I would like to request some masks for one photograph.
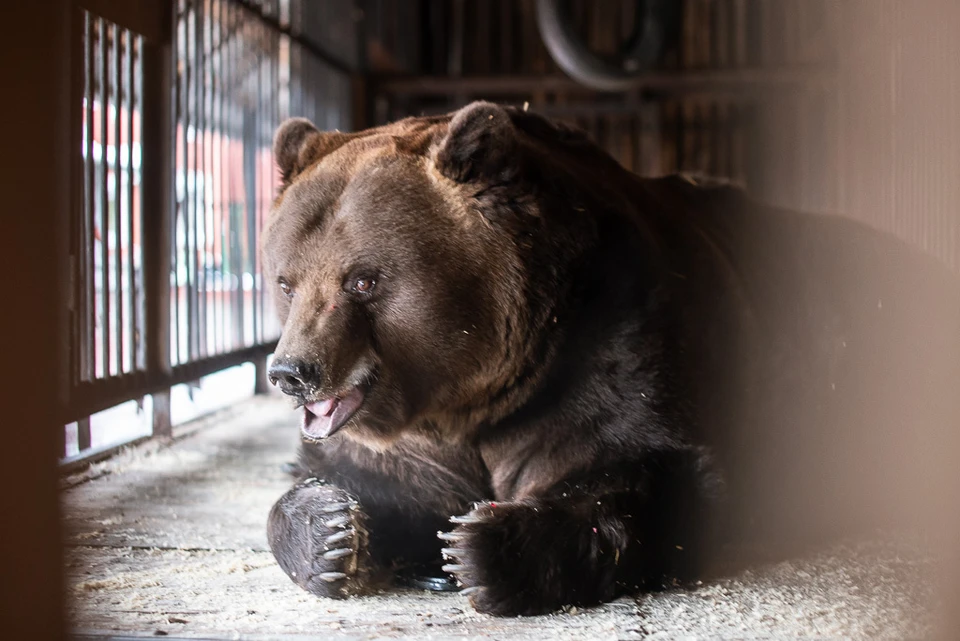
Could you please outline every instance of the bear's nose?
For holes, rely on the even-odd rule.
[[[318,368],[302,361],[291,359],[275,359],[268,370],[268,376],[271,383],[280,387],[283,392],[290,395],[302,395],[318,388],[320,384]]]

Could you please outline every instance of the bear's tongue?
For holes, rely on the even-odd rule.
[[[364,399],[364,391],[359,387],[355,387],[342,396],[309,403],[304,406],[304,419],[301,430],[303,435],[311,439],[321,439],[331,436],[343,426],[359,408]]]

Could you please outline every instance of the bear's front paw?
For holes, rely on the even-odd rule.
[[[446,546],[442,551],[449,564],[444,566],[465,588],[462,593],[468,595],[473,606],[480,612],[511,616],[549,613],[569,604],[590,604],[598,602],[597,586],[611,579],[595,565],[597,550],[591,540],[596,530],[576,522],[564,511],[535,502],[479,503],[467,514],[449,519],[458,526],[451,532],[441,532],[437,534]]]
[[[364,592],[371,582],[371,566],[367,545],[367,531],[364,525],[365,518],[356,500],[340,488],[321,484],[317,479],[308,479],[287,492],[272,508],[268,524],[268,538],[271,549],[280,566],[294,582],[304,589],[318,596],[339,598]]]

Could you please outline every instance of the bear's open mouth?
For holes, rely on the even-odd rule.
[[[368,390],[368,385],[357,385],[336,396],[304,404],[303,409],[303,421],[301,427],[301,433],[306,439],[313,440],[323,439],[332,435],[345,425],[356,413],[362,405],[366,397]]]

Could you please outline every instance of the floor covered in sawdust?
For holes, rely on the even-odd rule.
[[[930,636],[932,620],[925,607],[931,594],[931,560],[886,537],[837,545],[806,558],[760,567],[694,588],[619,600],[597,608],[519,619],[499,619],[475,613],[461,595],[398,589],[381,595],[339,601],[319,599],[298,589],[274,563],[265,539],[265,521],[271,504],[291,483],[282,466],[293,458],[297,440],[297,417],[285,400],[259,397],[206,421],[169,445],[150,444],[125,452],[79,476],[65,478],[62,502],[68,534],[65,558],[73,632],[81,638],[319,639],[616,639],[921,638]]]

